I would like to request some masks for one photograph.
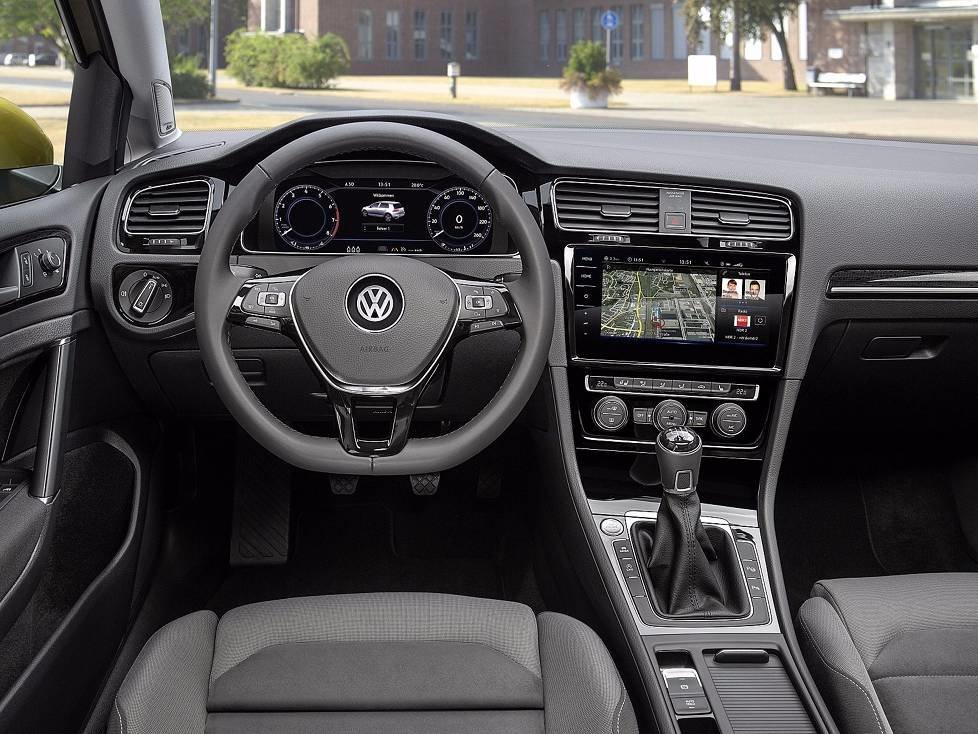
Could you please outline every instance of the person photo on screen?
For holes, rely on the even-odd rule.
[[[747,290],[745,294],[745,298],[753,300],[760,300],[764,298],[764,290],[762,281],[752,280],[747,284]]]
[[[722,298],[729,299],[737,299],[741,298],[742,281],[735,279],[728,279],[725,284],[722,294]]]

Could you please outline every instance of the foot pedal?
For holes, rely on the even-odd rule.
[[[482,465],[479,471],[476,486],[476,497],[480,500],[497,500],[501,496],[502,486],[502,474],[499,463],[494,461],[489,461]]]
[[[410,479],[412,491],[416,496],[431,496],[437,493],[440,482],[441,473],[429,473],[425,474],[416,474],[410,475]]]
[[[353,495],[356,491],[358,486],[359,475],[339,475],[329,474],[329,481],[332,494],[339,496]]]
[[[237,438],[234,501],[229,563],[233,566],[248,565],[282,564],[288,561],[290,534],[291,468],[261,448],[243,433]]]

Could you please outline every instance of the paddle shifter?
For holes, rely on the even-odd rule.
[[[648,573],[656,612],[666,617],[721,617],[740,616],[749,612],[749,602],[734,541],[721,527],[705,528],[700,519],[701,510],[697,490],[702,450],[702,440],[696,431],[678,425],[661,431],[656,438],[656,454],[662,482],[663,495],[655,523],[635,524],[636,547]]]

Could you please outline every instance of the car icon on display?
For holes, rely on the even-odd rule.
[[[379,201],[362,208],[362,214],[365,216],[380,218],[388,222],[402,218],[405,214],[405,208],[400,202],[394,201]]]

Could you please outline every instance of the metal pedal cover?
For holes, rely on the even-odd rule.
[[[263,449],[243,433],[238,436],[236,448],[234,502],[229,561],[232,566],[249,565],[284,564],[288,561],[290,526],[291,468]]]
[[[328,476],[332,494],[339,496],[350,495],[355,493],[358,487],[359,475],[336,475],[332,474]]]
[[[416,496],[431,496],[437,493],[440,481],[441,473],[428,473],[426,474],[416,474],[410,475],[410,479],[412,491]]]

